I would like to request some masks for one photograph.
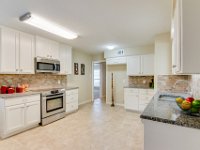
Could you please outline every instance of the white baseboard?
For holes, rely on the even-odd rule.
[[[124,104],[115,103],[116,106],[124,107]],[[106,102],[106,104],[111,105],[111,102]]]
[[[79,105],[82,105],[92,102],[91,100],[85,100],[87,101],[80,102]]]

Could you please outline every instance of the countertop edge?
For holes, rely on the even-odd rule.
[[[40,94],[40,92],[34,92],[31,91],[22,93],[6,94],[0,94],[0,98],[6,98],[4,99],[9,98],[21,97],[25,96],[34,95]]]

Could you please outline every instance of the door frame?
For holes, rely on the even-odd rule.
[[[102,63],[105,62],[106,64],[106,60],[100,60],[96,61],[92,61],[92,103],[94,100],[94,92],[93,94],[94,90],[94,64]]]

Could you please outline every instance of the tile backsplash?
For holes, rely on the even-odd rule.
[[[194,98],[199,99],[200,99],[200,75],[191,75],[189,79],[191,84],[191,90],[194,97]]]
[[[153,81],[151,80],[154,79],[154,76],[129,76],[128,82],[130,87],[136,87],[149,88],[149,83]]]
[[[46,74],[35,74],[31,75],[30,74],[26,75],[0,75],[0,86],[3,85],[10,85],[17,86],[17,84],[29,84],[29,89],[48,88],[57,88],[66,87],[67,81],[67,76],[62,75]]]
[[[190,76],[188,75],[161,75],[157,76],[157,87],[158,91],[166,91],[183,92],[189,92],[192,90],[188,87],[190,87],[190,79],[189,81]]]

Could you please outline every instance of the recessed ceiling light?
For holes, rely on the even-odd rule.
[[[108,46],[107,47],[108,50],[112,50],[116,47],[114,45],[110,45]]]
[[[36,15],[32,14],[29,12],[25,14],[19,18],[20,21],[24,21],[23,22],[33,26],[41,29],[54,34],[62,37],[68,39],[74,39],[78,37],[79,36],[75,33],[70,31],[59,25],[46,20],[46,19],[40,17]]]

